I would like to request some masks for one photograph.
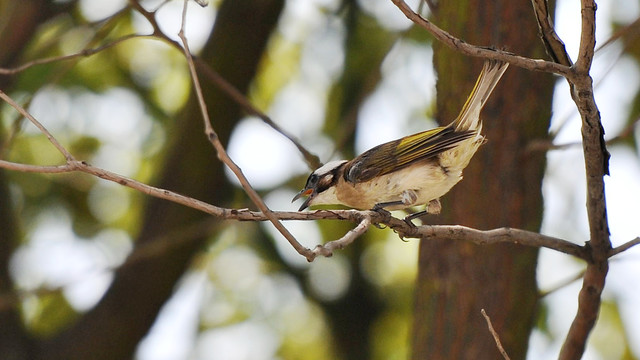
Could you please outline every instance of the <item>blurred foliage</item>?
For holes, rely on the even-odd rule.
[[[626,334],[624,323],[617,304],[615,301],[605,301],[601,305],[600,314],[601,320],[594,329],[593,340],[594,346],[604,359],[615,359],[628,360],[637,359],[638,357],[634,356],[629,346],[629,338]]]
[[[36,302],[26,302],[25,308],[32,307],[26,310],[28,314],[27,324],[32,332],[37,336],[46,337],[54,334],[67,323],[77,318],[78,314],[70,305],[61,291],[54,291],[54,292],[40,296]]]
[[[199,309],[198,331],[202,334],[249,321],[263,321],[278,335],[276,356],[285,359],[346,359],[338,343],[363,339],[372,359],[404,359],[408,358],[417,243],[402,243],[391,231],[374,229],[329,261],[329,281],[311,282],[310,265],[302,264],[275,243],[284,241],[258,224],[227,222],[212,238],[210,247],[194,261],[191,271],[206,274],[206,291]],[[185,108],[191,92],[191,84],[182,53],[158,40],[142,38],[129,40],[94,55],[34,66],[13,76],[12,95],[27,104],[47,88],[65,94],[49,103],[52,108],[36,108],[41,119],[76,157],[147,183],[158,173],[158,159],[165,153],[175,115]],[[330,146],[346,157],[353,154],[360,109],[383,81],[382,64],[398,40],[410,40],[422,46],[430,46],[430,38],[418,28],[390,29],[381,22],[380,14],[364,10],[354,2],[300,5],[290,0],[287,11],[299,38],[292,38],[282,29],[273,34],[249,94],[255,106],[266,111],[286,87],[315,71],[329,73],[318,86],[324,93],[321,107],[325,111],[320,132],[307,137],[332,139]],[[39,216],[53,207],[71,217],[71,226],[75,236],[91,244],[104,229],[124,230],[133,238],[139,229],[145,195],[115,186],[105,186],[102,181],[84,174],[43,175],[13,171],[9,173],[15,210],[25,231],[24,247],[38,229]],[[58,16],[41,25],[20,62],[70,54],[109,43],[128,34],[139,32],[130,9],[95,23],[87,23],[79,9]],[[2,158],[19,163],[57,165],[64,161],[43,136],[36,133],[30,124],[20,119],[3,104],[0,134],[10,140],[2,149]],[[84,309],[73,309],[62,290],[23,301],[24,320],[35,335],[50,335],[79,317]],[[624,321],[639,321],[622,317],[615,301],[603,303],[599,326],[593,336],[593,345],[605,359],[634,359]],[[333,71],[306,68],[305,53],[329,26],[344,53],[330,54],[340,58]],[[108,102],[109,90],[124,88],[139,104],[138,108],[126,109],[140,120],[131,129],[117,122],[122,114],[115,111],[116,103]],[[304,229],[310,238],[337,239],[353,226],[347,222],[319,221]],[[624,54],[640,62],[640,41],[623,36]],[[362,310],[372,318],[337,320],[331,315],[346,309]],[[338,298],[323,299],[317,286],[328,286],[343,280],[345,288],[336,290]],[[548,302],[540,310],[538,328],[550,337]],[[636,93],[626,122],[633,125],[640,115],[640,92]],[[360,321],[365,333],[339,333],[347,320]],[[100,256],[112,251],[99,244],[93,265],[113,271]],[[622,139],[627,146],[637,146],[637,131]],[[105,135],[111,121],[125,130]],[[17,288],[45,288],[46,281],[39,284],[16,284]],[[295,11],[312,11],[308,18],[295,19]],[[249,205],[239,189],[236,204]],[[431,103],[424,103],[424,113],[428,113]],[[89,120],[95,116],[105,127]],[[297,114],[303,122],[305,114]]]

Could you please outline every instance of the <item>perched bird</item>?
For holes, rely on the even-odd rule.
[[[296,195],[292,201],[308,196],[299,208],[299,212],[312,205],[329,204],[339,204],[362,210],[373,209],[397,210],[427,204],[426,210],[406,217],[410,220],[425,213],[440,213],[439,198],[445,194],[462,179],[462,172],[485,139],[480,133],[482,125],[479,116],[484,105],[507,68],[508,63],[491,60],[486,61],[473,90],[457,118],[450,125],[421,132],[379,145],[363,153],[352,160],[331,161],[311,173],[303,190]]]

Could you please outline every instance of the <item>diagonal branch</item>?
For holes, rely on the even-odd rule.
[[[487,314],[485,310],[486,309],[481,309],[481,313],[482,315],[485,319],[486,320],[488,329],[494,339],[494,340],[499,351],[505,360],[510,360],[510,358],[502,345],[498,334],[495,330],[493,326],[490,318]]]
[[[469,44],[462,40],[441,29],[437,26],[411,9],[404,0],[391,0],[403,13],[408,19],[429,32],[438,40],[452,49],[469,56],[489,59],[500,60],[528,70],[537,71],[549,72],[561,75],[568,78],[573,76],[571,68],[564,65],[539,59],[533,59],[517,55],[506,51],[493,49],[488,47],[483,47]]]
[[[130,8],[141,14],[150,24],[153,29],[152,34],[131,34],[125,35],[110,42],[96,47],[86,48],[76,53],[33,60],[12,68],[4,68],[0,67],[0,75],[14,75],[35,66],[48,64],[56,62],[64,61],[91,56],[131,39],[145,38],[161,40],[179,50],[183,51],[179,43],[171,39],[162,31],[155,18],[156,11],[159,10],[162,4],[152,11],[148,11],[137,2],[139,1],[129,0]],[[282,128],[263,112],[256,108],[247,97],[219,74],[200,58],[192,58],[198,68],[207,78],[212,83],[222,90],[235,102],[239,105],[249,114],[258,117],[264,122],[286,138],[295,146],[302,155],[309,168],[315,169],[321,165],[319,157],[308,150],[292,135]],[[111,17],[118,15],[120,12]]]
[[[205,134],[215,149],[218,157],[236,176],[246,193],[255,205],[260,209],[276,228],[299,253],[304,255],[308,261],[312,261],[314,256],[311,251],[299,243],[291,233],[281,224],[277,218],[250,184],[248,180],[236,163],[229,157],[211,123],[195,66],[185,33],[185,29],[188,0],[184,0],[181,28],[178,34],[184,47],[184,51],[193,83],[202,117],[204,122]]]
[[[567,66],[572,66],[573,64],[563,42],[556,32],[549,11],[547,0],[531,0],[539,29],[541,39],[549,56],[551,57],[554,62]]]
[[[257,117],[282,135],[293,144],[303,156],[310,169],[315,169],[321,166],[320,158],[308,150],[292,135],[278,125],[267,115],[258,109],[237,89],[207,64],[199,58],[193,58],[198,69],[206,76],[209,81],[217,86],[225,92],[229,97],[243,108],[249,114]]]
[[[372,219],[369,215],[365,215],[357,226],[353,229],[347,232],[344,236],[339,239],[328,242],[323,245],[317,245],[312,252],[316,255],[320,255],[326,257],[331,257],[333,254],[333,250],[340,249],[344,248],[350,244],[356,239],[367,231],[371,224]]]
[[[293,143],[303,156],[309,167],[314,169],[320,166],[320,161],[317,155],[313,154],[308,150],[296,139],[290,134],[280,127],[269,117],[263,112],[256,108],[245,95],[241,92],[200,58],[194,58],[191,54],[191,59],[211,82],[225,93],[235,102],[243,108],[247,113],[258,117],[264,122]],[[136,0],[129,0],[131,7],[142,15],[149,22],[153,29],[152,35],[181,51],[184,51],[183,47],[177,42],[168,37],[161,29],[155,17],[155,11],[148,11]]]
[[[67,161],[71,161],[75,160],[73,156],[69,153],[67,149],[63,147],[51,133],[37,120],[28,112],[5,93],[0,89],[0,98],[5,101],[9,104],[38,128],[47,138],[52,145],[64,156]]]
[[[639,244],[640,244],[640,237],[636,237],[636,238],[625,243],[617,247],[610,250],[608,254],[608,257],[612,257],[621,253]]]
[[[88,57],[115,46],[128,40],[138,38],[152,38],[154,35],[134,34],[127,34],[108,43],[92,48],[86,48],[76,53],[65,55],[42,58],[27,62],[19,66],[12,68],[0,68],[0,75],[14,75],[35,66],[70,60],[83,57]]]

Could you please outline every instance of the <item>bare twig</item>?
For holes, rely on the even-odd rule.
[[[507,353],[503,347],[500,340],[499,336],[493,327],[490,317],[487,315],[485,310],[481,308],[481,313],[485,319],[487,323],[488,328],[496,343],[496,345],[499,351],[505,360],[510,360],[510,359]]]
[[[191,61],[193,61],[209,80],[213,84],[219,88],[225,93],[245,111],[249,114],[259,117],[264,122],[289,140],[296,146],[303,156],[309,167],[314,169],[320,166],[319,158],[308,150],[296,139],[290,134],[276,124],[271,118],[254,106],[247,97],[200,58],[193,58],[191,55]],[[130,0],[131,7],[144,16],[153,28],[153,36],[163,40],[181,51],[184,51],[182,46],[177,42],[168,37],[161,29],[155,18],[155,11],[148,11],[135,0]]]
[[[636,237],[636,238],[610,250],[608,254],[609,258],[621,253],[639,244],[640,244],[640,237]]]
[[[595,23],[597,6],[594,0],[581,0],[581,34],[578,57],[575,64],[576,70],[579,72],[584,72],[588,73],[590,70],[594,55],[596,39],[595,40],[596,21]]]
[[[239,181],[245,192],[256,206],[260,209],[282,235],[285,237],[298,253],[306,257],[308,261],[312,261],[315,255],[311,250],[305,247],[297,241],[293,235],[281,224],[277,218],[250,184],[248,180],[240,168],[228,155],[217,134],[213,128],[210,120],[209,115],[193,60],[185,33],[185,29],[188,0],[184,0],[181,28],[178,35],[182,42],[193,84],[204,124],[205,134],[215,149],[218,157],[234,174]]]
[[[321,219],[338,220],[346,220],[359,223],[358,227],[334,243],[328,243],[324,245],[330,250],[342,248],[366,231],[367,227],[371,224],[382,224],[388,226],[404,238],[418,238],[426,240],[435,238],[449,240],[466,241],[481,245],[489,245],[501,243],[510,243],[533,247],[544,247],[586,260],[589,255],[584,247],[564,240],[520,229],[502,228],[484,231],[457,225],[419,226],[411,226],[404,221],[375,211],[337,210],[318,210],[309,212],[270,212],[273,216],[280,220],[317,220]],[[246,221],[265,221],[270,219],[263,213],[251,211],[247,209],[231,209],[218,207],[193,198],[164,189],[157,188],[80,161],[74,161],[66,165],[56,166],[40,166],[20,164],[0,160],[0,168],[18,171],[44,173],[83,172],[123,185],[149,195],[177,203],[223,219]],[[312,251],[315,255],[310,255],[311,261],[321,251],[316,249]],[[616,252],[616,254],[634,245],[630,244]]]
[[[546,0],[532,0],[535,15],[539,29],[541,39],[549,56],[553,59],[554,62],[567,66],[572,66],[573,64],[563,42],[557,34],[553,25]]]
[[[581,279],[584,275],[586,270],[582,270],[580,271],[574,275],[568,278],[563,280],[557,284],[548,289],[539,292],[538,296],[539,298],[543,298],[550,294],[551,294],[567,286],[572,283]]]
[[[237,89],[201,59],[196,57],[194,61],[198,67],[198,70],[206,76],[208,80],[217,86],[222,90],[234,101],[238,104],[249,114],[259,118],[294,144],[298,150],[303,156],[309,168],[314,169],[318,168],[321,164],[319,157],[308,150],[293,136],[279,126],[267,115],[258,109]]]
[[[391,0],[403,13],[408,19],[429,32],[438,40],[449,47],[463,54],[474,57],[479,57],[489,59],[500,60],[528,70],[549,72],[558,74],[568,78],[573,77],[573,72],[570,67],[560,64],[539,59],[532,59],[510,53],[506,51],[498,50],[486,47],[471,45],[441,29],[411,9],[404,0]]]
[[[309,212],[270,212],[273,216],[280,220],[345,220],[359,223],[358,227],[333,244],[324,244],[331,250],[342,248],[362,234],[370,224],[382,224],[388,226],[404,238],[418,238],[426,240],[435,238],[456,241],[466,241],[481,245],[489,245],[501,243],[510,243],[533,247],[544,247],[586,260],[588,256],[585,247],[560,239],[520,229],[502,228],[484,231],[457,225],[437,225],[411,226],[404,221],[375,211],[341,210],[318,210]],[[24,172],[43,173],[56,173],[83,172],[133,189],[148,195],[166,200],[189,207],[226,220],[253,221],[266,221],[270,219],[263,213],[242,209],[221,208],[196,199],[167,190],[151,186],[109,171],[95,167],[83,161],[73,161],[65,165],[55,166],[42,166],[21,164],[0,160],[0,168]],[[314,250],[315,255],[311,255],[312,260],[317,254],[318,250]]]
[[[0,68],[0,74],[5,75],[13,75],[28,69],[34,66],[70,60],[78,58],[90,56],[115,46],[125,41],[136,38],[152,38],[152,35],[134,34],[129,34],[116,39],[113,41],[97,47],[84,49],[76,53],[33,60],[13,68]]]
[[[342,249],[349,245],[357,238],[366,232],[371,224],[371,219],[369,216],[365,216],[356,227],[348,232],[341,238],[327,243],[323,245],[317,245],[313,251],[316,255],[320,255],[326,257],[331,257],[333,254],[333,250],[338,249]]]
[[[458,225],[446,226],[446,230],[439,226],[422,226],[416,227],[406,226],[405,222],[398,219],[392,218],[384,223],[388,225],[402,237],[413,237],[425,240],[430,239],[436,239],[457,240],[471,242],[480,245],[490,245],[500,243],[511,243],[535,247],[542,247],[551,248],[557,251],[584,259],[588,256],[583,247],[568,241],[534,232],[506,227],[484,231]]]
[[[581,146],[583,142],[572,142],[560,144],[553,144],[552,140],[538,140],[536,141],[531,141],[527,146],[526,152],[546,151],[551,150],[561,150]],[[626,139],[633,135],[634,128],[640,123],[640,117],[634,121],[628,124],[621,130],[619,134],[605,141],[605,145],[610,145]]]
[[[5,93],[0,89],[0,98],[7,102],[9,104],[38,128],[65,158],[68,161],[73,161],[74,159],[72,155],[55,139],[47,129],[28,112]]]
[[[138,38],[145,38],[161,40],[181,51],[184,51],[180,44],[170,38],[162,31],[155,18],[155,14],[162,6],[169,1],[165,1],[153,10],[149,11],[144,8],[138,1],[130,0],[130,8],[138,12],[149,22],[153,29],[152,34],[131,34],[125,35],[109,43],[96,47],[83,49],[77,53],[34,60],[13,68],[0,68],[0,74],[5,75],[13,75],[38,65],[42,65],[61,61],[65,61],[83,57],[88,57],[115,46],[127,40]],[[253,105],[246,96],[225,79],[200,58],[195,58],[194,61],[198,68],[212,83],[218,87],[249,114],[257,117],[293,143],[302,155],[308,166],[312,169],[318,168],[321,164],[318,156],[314,154],[304,147],[297,139],[279,126],[268,116]]]

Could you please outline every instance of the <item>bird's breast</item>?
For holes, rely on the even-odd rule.
[[[371,209],[377,204],[401,200],[402,193],[407,190],[413,190],[419,198],[414,205],[422,205],[445,194],[461,179],[461,171],[450,171],[433,162],[424,162],[412,165],[397,171],[380,176],[368,181],[352,183],[341,179],[336,189],[336,197],[342,204],[359,209]],[[390,210],[407,208],[401,205],[388,208]]]

